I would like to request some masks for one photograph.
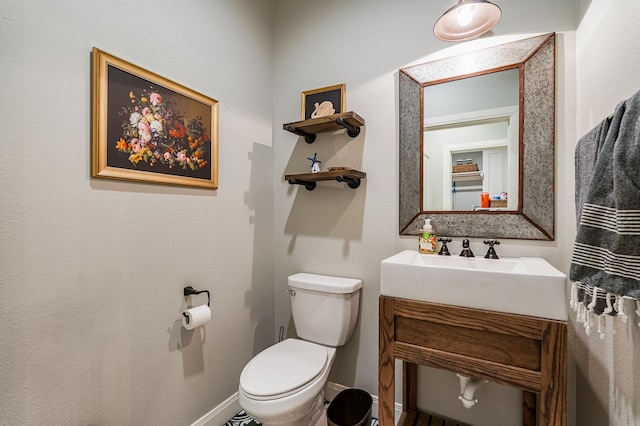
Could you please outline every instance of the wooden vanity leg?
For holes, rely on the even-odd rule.
[[[380,426],[394,426],[395,387],[395,369],[394,346],[395,335],[394,314],[394,299],[380,296],[379,301],[379,346],[378,395],[379,399],[378,404],[378,420]]]
[[[536,426],[537,406],[537,394],[533,392],[522,391],[523,406],[522,407],[522,426]]]
[[[567,349],[567,324],[559,322],[549,322],[544,333],[541,351],[542,355],[541,362],[541,388],[537,419],[538,425],[566,425],[567,405],[566,397],[567,387],[567,373],[566,369]]]
[[[403,411],[405,412],[417,409],[417,364],[407,362],[403,362]]]

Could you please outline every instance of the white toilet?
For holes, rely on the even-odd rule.
[[[303,273],[298,273],[287,278],[291,297],[293,319],[299,339],[289,338],[266,349],[254,357],[245,367],[240,375],[239,404],[253,418],[266,426],[310,426],[320,424],[324,419],[324,389],[335,355],[336,347],[344,345],[351,336],[356,325],[360,302],[361,280]]]

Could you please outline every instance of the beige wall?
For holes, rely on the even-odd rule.
[[[640,42],[638,35],[640,24],[640,3],[633,0],[612,2],[605,0],[592,0],[590,6],[582,20],[577,32],[577,65],[576,80],[577,90],[576,127],[578,136],[583,135],[613,112],[617,104],[640,90]],[[639,316],[631,315],[629,322],[625,323],[618,319],[608,318],[606,322],[606,337],[601,340],[596,332],[587,337],[581,324],[572,323],[575,329],[576,385],[576,425],[640,425],[640,336],[638,324]],[[634,304],[627,303],[628,314],[636,309]]]
[[[273,342],[272,131],[272,80],[271,3],[247,1],[133,2],[125,0],[44,2],[4,0],[0,9],[0,110],[2,114],[0,168],[0,304],[0,425],[188,425],[236,392],[240,370],[256,351]],[[93,45],[220,101],[220,159],[219,190],[211,191],[90,179],[90,53]],[[204,329],[187,333],[180,325],[180,314],[185,302],[181,292],[185,284],[212,291],[213,318]],[[206,296],[197,296],[193,302],[206,302]]]
[[[274,158],[276,222],[276,325],[288,325],[290,312],[284,288],[287,274],[303,271],[358,277],[364,280],[362,315],[355,337],[340,351],[330,380],[377,393],[377,302],[379,291],[379,261],[388,256],[416,244],[413,238],[398,237],[397,70],[449,46],[432,37],[432,24],[445,7],[435,2],[329,1],[310,3],[282,0],[276,3],[275,75],[274,92]],[[620,59],[612,58],[606,74],[619,76],[597,84],[599,91],[610,91],[611,103],[597,117],[605,117],[619,98],[629,95],[639,73],[617,63],[625,61],[635,62],[638,8],[628,0],[610,25],[601,28],[594,18],[579,17],[575,1],[518,2],[499,2],[504,13],[495,35],[558,31],[557,103],[556,240],[552,242],[503,241],[499,251],[510,256],[528,255],[544,257],[567,274],[575,230],[573,153],[578,133],[587,131],[587,124],[576,128],[576,119],[584,120],[582,108],[576,113],[576,94],[581,75],[598,73],[599,54],[609,47],[604,46],[575,49],[578,17],[582,23],[580,43],[584,33],[593,31],[601,38],[616,25],[615,38],[621,45]],[[638,410],[630,411],[635,379],[628,371],[638,368],[637,358],[633,360],[634,338],[619,338],[619,346],[608,345],[606,350],[593,338],[584,343],[583,331],[572,326],[571,335],[569,417],[571,425],[575,422],[575,409],[581,413],[579,425],[600,425],[599,419],[587,416],[597,395],[605,395],[600,411],[606,413],[621,411],[629,418],[639,418]],[[457,400],[458,384],[454,374],[425,369],[421,373],[420,403],[422,407],[477,425],[511,425],[519,423],[519,393],[503,387],[488,385],[478,391],[479,404],[471,410],[464,410]],[[347,110],[354,110],[365,118],[367,123],[362,135],[352,141],[342,133],[322,136],[311,146],[280,130],[279,124],[296,120],[299,113],[298,97],[301,91],[345,82],[347,86]],[[320,184],[313,193],[286,185],[279,174],[307,171],[307,157],[316,151],[325,166],[344,165],[361,168],[368,176],[358,191],[343,189],[341,184]],[[594,59],[588,70],[576,73],[576,50],[579,54],[587,48]],[[599,378],[595,381],[578,373],[576,391],[575,351],[580,364],[588,363]],[[481,252],[485,247],[476,239],[471,247]],[[603,9],[604,0],[591,5]],[[627,86],[621,94],[617,87],[620,83]],[[453,251],[459,251],[460,241],[455,241]],[[608,353],[608,364],[599,362]],[[599,387],[585,393],[585,387]],[[590,6],[582,1],[582,11]],[[621,390],[614,383],[624,384]]]
[[[229,0],[195,1],[177,7],[175,2],[23,2],[6,0],[0,11],[0,96],[2,156],[0,206],[0,286],[3,306],[0,310],[0,424],[189,424],[234,394],[241,369],[254,353],[274,341],[281,325],[293,334],[285,285],[288,274],[303,271],[364,279],[362,314],[354,338],[339,352],[330,380],[377,394],[377,303],[380,259],[417,244],[413,238],[398,237],[397,70],[451,45],[434,39],[431,26],[445,7],[440,1],[327,0],[322,2]],[[89,179],[90,95],[89,52],[93,45],[220,100],[220,188],[217,192]],[[558,31],[557,160],[557,234],[555,242],[503,241],[500,251],[514,255],[542,256],[567,273],[575,227],[573,199],[573,151],[577,137],[610,113],[617,102],[637,91],[639,7],[634,0],[624,0],[619,10],[604,0],[579,0],[579,21],[575,1],[501,1],[504,16],[495,35]],[[638,328],[609,320],[618,333],[602,341],[571,323],[570,422],[584,426],[639,424]],[[481,426],[517,425],[519,393],[489,384],[478,392],[480,404],[467,412],[457,402],[458,382],[451,373],[422,369],[420,397],[422,407]],[[367,119],[361,135],[352,140],[343,133],[322,136],[311,146],[281,129],[282,123],[298,120],[301,91],[341,83],[347,84],[347,107]],[[337,183],[320,183],[313,193],[284,183],[283,174],[307,171],[314,151],[326,166],[347,165],[367,172],[367,178],[355,192]],[[180,293],[186,284],[212,291],[213,317],[202,333],[186,333],[177,323],[185,301]],[[481,240],[473,240],[472,248],[483,251]]]
[[[328,1],[312,3],[282,0],[276,3],[274,110],[274,151],[276,243],[276,325],[288,325],[290,312],[284,288],[287,274],[304,271],[362,278],[364,283],[361,321],[353,339],[339,351],[330,380],[349,386],[356,386],[377,394],[377,321],[379,286],[379,264],[382,259],[403,249],[416,247],[417,240],[398,236],[397,70],[451,45],[437,40],[432,34],[432,25],[445,7],[438,2]],[[566,120],[574,111],[573,63],[575,16],[575,2],[544,1],[540,2],[502,2],[504,16],[495,34],[559,31],[558,40],[558,112],[557,240],[549,242],[503,241],[500,251],[513,255],[541,255],[565,272],[568,268],[573,228],[572,174],[564,165],[573,162],[572,146],[574,142],[573,119]],[[459,388],[455,374],[424,369],[421,374],[421,407],[477,425],[512,425],[518,423],[520,394],[516,391],[495,385],[484,386],[478,393],[480,404],[472,410],[465,410],[457,399]],[[311,146],[278,129],[279,124],[296,120],[299,115],[299,92],[338,83],[346,83],[347,110],[354,110],[365,118],[366,126],[358,138],[351,140],[343,133],[322,136]],[[321,184],[312,192],[280,183],[281,174],[307,171],[307,157],[315,152],[323,162],[323,166],[350,166],[367,172],[367,178],[357,191],[344,189],[342,184],[332,183]],[[473,250],[481,251],[485,248],[479,239],[472,242]],[[455,253],[460,250],[460,241],[455,241],[452,248]]]

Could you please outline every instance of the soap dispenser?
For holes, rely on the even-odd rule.
[[[419,253],[426,254],[437,254],[437,242],[435,229],[431,223],[431,219],[425,219],[422,231],[419,237]]]

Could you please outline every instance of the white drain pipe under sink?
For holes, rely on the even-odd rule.
[[[457,374],[460,381],[460,395],[458,398],[462,403],[465,408],[469,409],[475,405],[479,401],[474,398],[476,390],[487,381],[484,380],[470,377],[459,374]]]

